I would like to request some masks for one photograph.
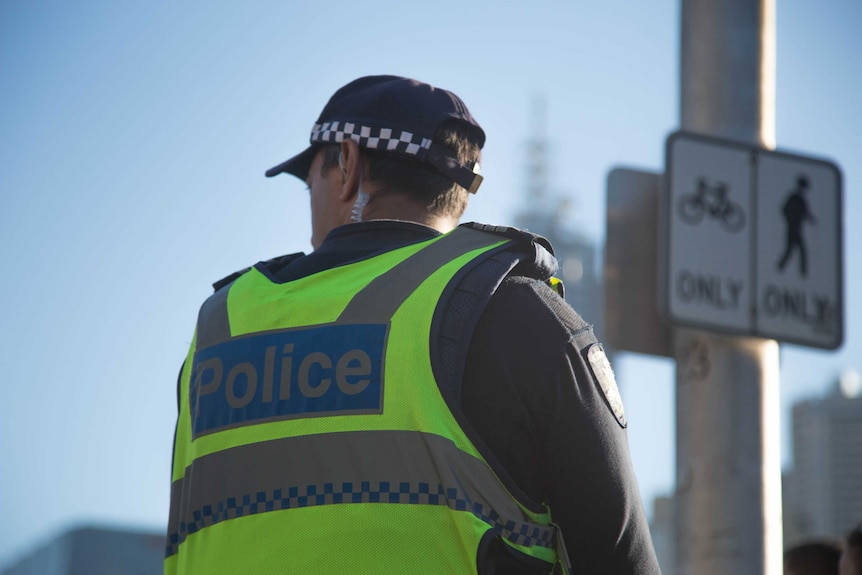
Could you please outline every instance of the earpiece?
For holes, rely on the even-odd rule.
[[[343,163],[343,156],[342,152],[339,152],[338,163],[344,177],[346,177],[346,169]]]

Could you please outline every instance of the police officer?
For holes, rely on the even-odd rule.
[[[543,238],[514,229],[458,223],[469,198],[480,187],[479,155],[486,135],[457,95],[411,79],[375,75],[350,82],[332,96],[312,129],[309,148],[266,172],[268,177],[287,172],[306,181],[310,191],[313,252],[266,260],[215,283],[215,292],[201,307],[194,339],[179,377],[179,412],[174,449],[166,573],[481,573],[659,573],[628,452],[625,416],[610,366],[590,327],[561,298],[551,246]]]

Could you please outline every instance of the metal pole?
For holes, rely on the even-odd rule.
[[[778,342],[770,340],[719,336],[680,328],[675,333],[677,450],[676,530],[677,570],[680,575],[782,575],[782,557]],[[685,130],[748,141],[768,147],[774,146],[774,21],[774,0],[682,0],[681,75],[681,128]]]

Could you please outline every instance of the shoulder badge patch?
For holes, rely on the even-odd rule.
[[[601,344],[593,344],[588,351],[587,356],[593,374],[598,384],[611,411],[621,426],[625,428],[627,424],[622,401],[612,368]]]

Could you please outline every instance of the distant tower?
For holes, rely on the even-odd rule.
[[[826,398],[806,400],[795,404],[792,409],[793,468],[785,477],[784,495],[785,541],[786,546],[805,539],[818,538],[842,538],[862,517],[862,384],[857,370],[848,369],[841,377],[831,394]]]
[[[527,186],[528,196],[531,202],[540,202],[547,199],[547,147],[547,142],[546,138],[547,126],[546,118],[547,114],[547,105],[544,96],[533,96],[532,108],[534,132],[527,144],[527,167],[528,173]]]
[[[597,336],[601,342],[603,331],[603,305],[599,271],[599,249],[596,243],[572,228],[569,213],[572,203],[565,198],[554,196],[549,189],[547,128],[546,123],[546,103],[544,98],[536,96],[533,101],[533,134],[527,144],[527,180],[526,184],[527,198],[524,207],[515,217],[517,227],[545,236],[553,244],[560,268],[557,274],[563,281],[566,289],[566,300],[587,322],[593,325]]]

